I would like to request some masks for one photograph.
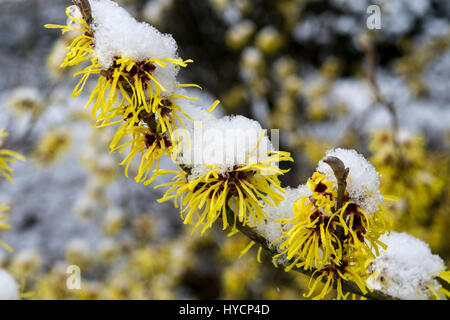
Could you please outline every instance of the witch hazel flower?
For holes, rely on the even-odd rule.
[[[93,52],[93,46],[94,40],[93,35],[88,22],[85,21],[82,16],[80,11],[77,6],[74,5],[66,8],[67,21],[67,25],[46,24],[45,27],[51,29],[61,29],[63,35],[68,32],[76,32],[78,34],[66,49],[67,53],[61,67],[66,67],[76,65],[88,59]]]
[[[353,150],[340,149],[327,152],[327,156],[320,161],[317,170],[308,181],[306,186],[310,191],[297,199],[292,206],[293,214],[292,218],[280,218],[279,222],[292,225],[290,229],[284,232],[276,241],[284,241],[278,246],[281,252],[274,257],[284,256],[288,262],[286,272],[295,267],[313,271],[316,276],[316,283],[310,287],[310,291],[307,296],[311,296],[316,288],[316,284],[325,277],[325,286],[315,298],[323,298],[331,289],[336,282],[338,298],[345,298],[342,289],[342,280],[353,280],[364,294],[367,290],[364,281],[364,261],[368,258],[374,258],[379,251],[379,246],[386,247],[378,238],[389,229],[391,218],[383,207],[384,201],[378,190],[379,184],[375,170],[365,158]],[[358,170],[366,177],[358,176]]]
[[[369,291],[376,289],[386,294],[402,298],[411,296],[403,279],[395,270],[404,270],[397,266],[404,263],[406,280],[416,275],[418,267],[405,263],[396,252],[395,245],[387,236],[393,220],[384,207],[393,199],[381,194],[377,171],[364,157],[353,150],[337,149],[328,151],[307,183],[296,188],[282,188],[278,177],[287,172],[279,167],[280,162],[293,160],[288,152],[279,151],[258,122],[239,116],[215,117],[209,112],[218,105],[218,100],[207,110],[185,92],[185,87],[199,87],[192,84],[180,84],[177,80],[178,71],[193,61],[179,58],[176,43],[172,36],[163,34],[148,24],[138,22],[111,0],[75,0],[76,6],[67,8],[68,22],[66,26],[46,25],[50,28],[61,28],[63,33],[71,31],[77,34],[69,47],[63,67],[87,62],[85,69],[74,74],[82,77],[73,92],[73,96],[79,96],[93,74],[98,77],[97,84],[90,94],[87,106],[92,106],[92,116],[96,121],[96,127],[119,126],[110,144],[110,150],[125,154],[122,164],[126,174],[135,157],[141,158],[135,181],[149,184],[159,175],[174,174],[172,181],[155,187],[168,187],[160,202],[173,200],[185,224],[193,224],[204,233],[217,222],[221,222],[224,230],[231,226],[231,234],[241,231],[252,240],[244,252],[257,242],[260,246],[258,261],[263,247],[272,254],[274,264],[284,266],[286,271],[295,269],[311,276],[307,297],[325,298],[335,286],[338,298],[347,298],[344,286],[353,283],[352,290],[368,296]],[[435,258],[431,268],[428,264],[422,269],[426,274],[413,285],[426,296],[442,297],[448,294],[434,282],[437,277],[449,282],[450,276]],[[166,154],[181,170],[160,170],[160,160]],[[316,294],[320,282],[325,282],[320,292]],[[421,254],[416,261],[426,258]],[[407,245],[400,250],[409,250]]]
[[[266,204],[276,206],[283,198],[284,189],[280,185],[278,175],[287,172],[276,165],[282,161],[293,161],[288,152],[274,151],[265,132],[257,122],[241,116],[236,116],[219,119],[208,119],[206,123],[201,122],[199,132],[194,132],[191,138],[191,148],[186,147],[187,143],[180,150],[176,162],[182,168],[178,171],[161,170],[158,174],[175,173],[174,181],[159,186],[171,186],[160,201],[175,200],[175,206],[179,207],[185,224],[189,224],[196,220],[196,227],[203,225],[202,233],[209,229],[218,218],[222,219],[224,231],[230,224],[235,231],[237,221],[245,225],[250,221],[257,222],[265,217],[263,210]]]
[[[411,235],[404,233],[391,232],[390,236],[386,235],[380,238],[387,245],[386,249],[381,250],[380,255],[374,259],[370,261],[367,268],[370,275],[366,281],[369,286],[374,289],[380,290],[391,296],[403,299],[412,299],[416,300],[429,299],[445,299],[450,297],[450,292],[444,288],[436,279],[440,278],[445,282],[450,283],[450,273],[446,269],[443,261],[438,255],[432,254],[430,249],[427,244]]]
[[[288,232],[293,227],[292,220],[294,216],[293,207],[297,200],[302,197],[308,197],[312,194],[310,189],[305,185],[301,185],[296,188],[288,187],[284,188],[284,198],[276,207],[268,205],[264,206],[265,219],[257,223],[255,222],[251,223],[257,232],[266,238],[272,248],[278,251],[282,251],[279,246],[283,243],[282,237],[283,233]],[[275,265],[276,261],[274,261]]]
[[[91,75],[98,75],[98,81],[91,93],[86,106],[92,106],[91,116],[96,120],[96,128],[121,124],[110,145],[111,151],[128,152],[122,164],[128,177],[128,167],[136,156],[140,156],[139,169],[135,181],[149,183],[154,179],[150,173],[155,162],[159,165],[162,154],[170,155],[174,146],[173,135],[178,129],[176,123],[180,123],[183,129],[184,125],[180,116],[190,119],[180,105],[179,100],[197,100],[184,95],[183,87],[200,87],[193,84],[179,84],[176,79],[180,67],[186,67],[192,60],[183,60],[178,56],[176,43],[171,35],[163,34],[153,27],[145,23],[137,21],[114,2],[109,0],[77,1],[77,5],[67,8],[68,24],[64,26],[58,25],[46,25],[47,28],[61,28],[63,33],[71,31],[81,32],[68,48],[67,55],[62,67],[88,62],[89,66],[73,75],[81,77],[73,92],[73,97],[80,95]]]

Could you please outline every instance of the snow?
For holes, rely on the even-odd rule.
[[[161,59],[178,59],[177,48],[177,44],[171,35],[162,33],[152,26],[144,22],[138,22],[124,9],[118,6],[115,2],[108,0],[90,0],[94,22],[92,27],[95,40],[94,53],[102,67],[109,68],[113,62],[115,57],[128,57],[133,58],[136,62],[144,61],[150,58]],[[172,89],[176,83],[176,77],[179,67],[167,62],[165,67],[158,66],[154,72],[155,76],[165,89],[169,90]]]
[[[432,278],[439,275],[445,268],[443,261],[438,255],[432,254],[428,245],[424,242],[406,233],[391,232],[390,236],[384,235],[379,239],[388,246],[386,250],[381,250],[380,254],[367,269],[374,274],[367,281],[368,285],[374,289],[380,290],[392,296],[404,299],[429,299],[429,292],[426,285],[431,286],[434,290],[438,290],[441,286]]]
[[[278,206],[274,207],[268,204],[263,208],[267,218],[255,225],[256,231],[264,236],[269,242],[273,242],[281,237],[283,233],[288,231],[292,227],[292,223],[284,224],[276,221],[280,219],[291,219],[294,217],[293,208],[294,204],[299,198],[312,195],[310,189],[305,185],[301,185],[296,188],[285,187],[284,200],[280,202]],[[273,243],[276,246],[282,243],[277,241]]]
[[[124,9],[118,6],[115,2],[108,0],[91,0],[92,12],[94,19],[95,50],[101,64],[105,67],[109,67],[113,60],[114,56],[131,57],[137,61],[141,61],[150,57],[159,59],[164,58],[178,58],[177,53],[177,44],[171,35],[163,34],[153,27],[146,23],[137,21]]]
[[[235,166],[243,166],[255,163],[261,163],[268,155],[267,151],[272,150],[271,144],[266,134],[259,140],[262,130],[263,130],[258,122],[242,116],[228,116],[218,119],[204,117],[205,122],[201,122],[201,126],[193,125],[194,131],[191,135],[191,149],[188,149],[186,145],[181,155],[177,160],[183,164],[192,167],[190,179],[195,179],[207,173],[212,169],[208,166],[216,166],[218,174],[232,171]]]
[[[375,167],[366,160],[363,155],[359,154],[355,150],[351,150],[338,148],[333,150],[328,150],[325,157],[319,162],[317,169],[320,172],[326,175],[327,179],[332,182],[336,182],[336,178],[331,167],[323,161],[326,157],[333,156],[339,158],[349,170],[347,181],[347,191],[351,200],[362,208],[367,214],[372,214],[378,211],[380,205],[383,201],[383,197],[379,191],[380,181]]]
[[[18,300],[19,298],[19,287],[17,283],[13,277],[6,271],[4,269],[0,269],[0,300]]]

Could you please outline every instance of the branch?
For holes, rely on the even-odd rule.
[[[397,140],[398,133],[399,129],[399,121],[397,112],[393,102],[387,98],[382,94],[377,81],[376,77],[377,63],[376,65],[377,57],[376,52],[368,39],[361,37],[358,40],[361,46],[369,59],[369,82],[374,93],[376,101],[384,105],[390,114],[392,118],[392,130],[393,140],[392,142],[397,153],[399,160],[399,166],[402,170],[404,163],[404,159],[402,150],[400,145]]]
[[[376,78],[377,64],[376,65],[377,58],[376,53],[374,49],[368,39],[360,37],[359,39],[359,43],[368,57],[369,61],[369,82],[374,93],[376,101],[384,105],[390,114],[392,118],[392,124],[393,130],[396,135],[399,127],[398,113],[397,115],[396,109],[393,102],[388,99],[382,94],[378,83]]]
[[[344,200],[346,184],[346,179],[349,171],[339,159],[335,157],[329,157],[323,160],[331,166],[338,182],[338,198],[336,206],[337,211],[342,205]],[[242,224],[240,221],[236,221],[236,228],[247,237],[264,248],[271,256],[273,256],[280,253],[276,249],[270,246],[270,242],[263,236],[250,227]],[[342,279],[342,286],[345,291],[354,293],[372,299],[396,299],[376,290],[363,294],[354,282]],[[84,20],[90,25],[93,21],[91,8],[88,0],[73,0],[73,2],[79,8]],[[292,270],[302,273],[310,277],[312,277],[315,270],[303,270],[305,269],[295,267]],[[235,215],[233,211],[227,206],[226,212],[228,221],[234,221]],[[151,124],[146,121],[150,128]]]
[[[258,244],[268,252],[272,257],[281,253],[275,248],[270,246],[270,242],[262,235],[247,225],[242,225],[244,224],[237,219],[236,218],[234,213],[227,204],[226,208],[227,220],[231,222],[234,221],[237,229],[251,240]],[[332,156],[330,156],[323,160],[331,167],[336,177],[338,186],[338,197],[335,209],[336,211],[340,209],[344,203],[345,198],[346,182],[349,170],[339,158]],[[353,281],[341,279],[342,283],[342,287],[344,291],[357,294],[358,295],[363,296],[369,299],[380,300],[398,300],[396,298],[377,290],[369,290],[365,295]],[[306,270],[302,268],[293,267],[292,270],[299,272],[312,278],[316,269]],[[289,261],[287,259],[283,266],[289,265]],[[327,281],[324,278],[322,282]],[[336,288],[336,284],[332,285]]]
[[[252,228],[246,225],[244,226],[238,219],[236,222],[236,228],[251,240],[260,245],[267,252],[273,257],[279,253],[275,248],[270,246],[270,242],[263,236],[257,232]],[[344,291],[354,293],[358,295],[363,296],[369,299],[380,300],[397,300],[397,298],[387,295],[380,291],[376,290],[368,291],[366,294],[362,293],[358,286],[352,281],[341,279],[342,285]],[[312,278],[315,269],[310,270],[306,270],[302,268],[293,267],[292,270],[306,275]],[[228,221],[234,221],[235,215],[233,211],[227,206],[226,212]],[[326,282],[326,279],[323,279],[322,282]]]

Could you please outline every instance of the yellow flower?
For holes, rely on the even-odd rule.
[[[450,270],[446,270],[441,272],[438,277],[443,281],[447,283],[447,285],[450,285]],[[445,298],[445,299],[449,299],[450,297],[450,291],[442,287],[441,286],[440,290],[441,295],[434,293],[435,298],[437,296],[439,300],[441,297],[441,296]]]
[[[395,195],[401,196],[400,205],[393,207],[394,214],[398,217],[395,230],[407,231],[424,237],[424,235],[417,232],[418,227],[430,219],[431,212],[437,212],[434,208],[430,208],[444,191],[445,182],[444,178],[446,175],[441,172],[446,166],[445,160],[435,159],[431,153],[426,153],[425,141],[423,137],[401,131],[396,135],[386,131],[372,131],[371,140],[369,147],[373,154],[371,160],[378,168],[381,178],[383,192]]]
[[[288,271],[295,266],[302,267],[306,270],[323,265],[333,256],[338,259],[342,256],[342,244],[339,238],[333,231],[334,224],[331,224],[332,220],[329,216],[324,215],[312,205],[308,198],[302,198],[294,204],[294,210],[295,216],[291,221],[294,225],[289,231],[282,236],[285,240],[280,246],[281,249],[285,249],[281,254],[287,253],[287,259],[290,260],[295,257],[295,259],[286,270]]]
[[[75,65],[86,60],[90,60],[90,65],[78,72],[74,76],[82,75],[72,94],[73,98],[80,95],[90,75],[95,74],[100,75],[97,84],[91,93],[86,107],[92,106],[91,116],[95,119],[97,128],[113,125],[121,124],[110,146],[112,151],[117,150],[121,152],[129,146],[130,152],[121,164],[126,165],[125,174],[127,175],[128,167],[135,156],[141,153],[141,164],[135,181],[149,183],[153,180],[146,178],[155,160],[159,162],[163,153],[170,154],[175,146],[174,134],[178,134],[176,122],[180,123],[184,130],[184,125],[180,115],[192,120],[176,102],[176,98],[195,100],[180,93],[178,87],[200,87],[193,84],[179,84],[169,88],[164,87],[154,74],[160,68],[166,68],[170,65],[176,68],[185,67],[192,61],[169,57],[163,58],[148,57],[139,61],[130,57],[116,56],[109,67],[100,64],[95,51],[95,35],[87,22],[83,20],[79,12],[75,13],[76,7],[69,7],[66,11],[69,21],[67,26],[55,25],[46,25],[47,28],[61,28],[63,33],[70,31],[79,31],[84,32],[76,38],[68,48],[68,53],[62,67]],[[122,138],[128,138],[128,142],[120,143]]]
[[[295,259],[286,270],[290,270],[294,266],[302,267],[306,270],[311,268],[321,266],[329,260],[332,254],[338,259],[342,256],[342,245],[340,239],[335,233],[335,216],[332,211],[334,208],[337,195],[331,182],[327,180],[322,173],[315,172],[310,180],[308,180],[307,185],[312,192],[310,197],[301,197],[294,203],[293,210],[295,215],[291,220],[283,222],[289,223],[293,223],[294,226],[286,233],[281,237],[286,239],[280,246],[281,249],[285,249],[281,254],[287,253],[287,260]],[[302,258],[302,262],[298,263]]]
[[[270,205],[275,206],[284,198],[277,192],[284,193],[277,176],[286,172],[270,164],[279,161],[293,161],[288,152],[273,152],[274,154],[261,163],[257,163],[241,166],[235,166],[230,172],[218,173],[218,168],[211,166],[209,172],[197,178],[191,180],[185,171],[160,170],[157,174],[176,173],[174,181],[154,187],[171,186],[159,202],[175,199],[175,206],[180,208],[182,218],[185,224],[190,224],[195,215],[198,219],[196,226],[204,225],[202,233],[208,229],[221,215],[224,230],[231,224],[235,227],[238,220],[245,225],[251,218],[252,223],[257,223],[266,216],[262,209],[265,205],[263,201]],[[226,212],[233,209],[233,221],[228,221]]]
[[[141,163],[138,174],[136,178],[137,182],[145,181],[146,186],[154,179],[145,180],[156,159],[158,164],[156,170],[158,170],[161,157],[166,153],[172,160],[178,151],[177,142],[181,139],[176,122],[176,119],[185,131],[185,126],[179,114],[181,113],[187,118],[194,121],[188,114],[184,113],[180,106],[174,103],[172,99],[159,97],[154,97],[157,104],[153,104],[151,113],[141,108],[138,113],[132,114],[133,113],[126,114],[126,110],[118,108],[116,112],[122,114],[122,119],[117,122],[124,122],[118,129],[113,139],[110,144],[111,151],[119,150],[120,154],[129,146],[129,154],[120,165],[126,165],[125,170],[125,174],[128,178],[128,168],[135,155],[141,153]],[[126,143],[121,143],[121,140],[131,137]],[[178,94],[174,94],[170,97],[185,97]],[[106,126],[113,123],[104,123],[99,126]],[[216,106],[218,101],[211,106],[210,110]],[[111,119],[116,115],[110,114]]]
[[[14,163],[18,160],[25,161],[25,157],[22,155],[14,151],[6,149],[0,149],[0,175],[1,175],[7,179],[11,184],[12,182],[12,174],[14,171],[13,169],[9,167],[9,163]],[[2,139],[8,136],[8,134],[4,129],[0,129],[0,139]]]
[[[294,217],[290,219],[283,219],[279,222],[292,223],[293,227],[279,239],[285,239],[279,248],[284,249],[279,255],[286,254],[288,260],[293,259],[286,269],[288,271],[294,267],[302,267],[306,270],[320,267],[331,264],[341,265],[344,254],[353,255],[362,254],[367,257],[374,257],[373,251],[378,254],[378,246],[386,247],[378,238],[390,228],[391,218],[381,205],[378,211],[372,215],[366,214],[358,205],[351,201],[346,201],[344,205],[336,211],[335,204],[337,198],[336,187],[319,172],[315,172],[307,184],[312,192],[310,197],[305,196],[298,199],[293,206]]]
[[[377,255],[379,254],[379,246],[386,248],[385,244],[377,239],[387,231],[391,229],[393,220],[391,215],[386,211],[384,207],[380,205],[379,210],[372,215],[366,214],[359,206],[348,200],[337,213],[339,220],[338,225],[344,229],[344,236],[348,239],[352,246],[357,247],[364,251],[370,256],[374,250]]]
[[[323,207],[324,212],[330,213],[332,208],[334,208],[334,203],[337,196],[336,192],[334,191],[333,186],[330,181],[326,179],[325,175],[319,172],[314,172],[312,178],[308,180],[307,185],[312,192],[313,190],[313,200],[314,206],[319,207]]]
[[[92,59],[92,64],[83,70],[74,74],[74,76],[83,75],[73,92],[73,97],[78,96],[81,92],[87,80],[91,74],[101,74],[97,84],[91,94],[88,102],[85,106],[93,105],[92,110],[92,117],[98,121],[101,126],[115,124],[120,122],[120,120],[109,122],[117,116],[131,115],[137,118],[142,110],[150,114],[161,114],[162,107],[168,107],[164,105],[164,99],[171,99],[170,111],[182,109],[173,104],[172,98],[176,97],[190,99],[185,96],[174,93],[164,97],[163,93],[174,88],[166,88],[162,86],[154,76],[154,71],[158,68],[165,68],[168,63],[178,66],[184,67],[193,60],[187,60],[167,58],[160,59],[150,58],[143,61],[136,61],[129,57],[116,57],[112,64],[108,69],[104,69],[98,62],[97,58]],[[195,85],[179,85],[175,87],[186,86],[197,86]],[[160,123],[164,132],[165,128],[163,123]]]
[[[174,147],[171,139],[167,134],[163,134],[152,132],[147,126],[134,126],[130,128],[124,123],[119,129],[110,145],[112,151],[118,150],[120,154],[127,149],[129,149],[128,155],[125,158],[120,164],[125,166],[125,174],[128,178],[128,169],[135,156],[140,154],[140,163],[137,175],[135,178],[136,182],[144,182],[145,186],[153,181],[156,176],[152,174],[149,178],[148,175],[153,166],[154,162],[157,161],[156,171],[159,169],[161,157],[166,153],[169,157],[173,157]],[[131,136],[131,139],[126,142],[119,144],[120,138]]]
[[[313,298],[313,300],[322,299],[332,290],[334,284],[336,283],[337,299],[346,299],[349,293],[344,294],[342,288],[342,280],[348,280],[352,281],[356,284],[363,294],[366,294],[368,290],[364,281],[364,272],[360,267],[360,263],[352,261],[352,257],[345,257],[340,264],[332,263],[321,267],[316,270],[310,278],[308,294],[303,295],[306,297],[310,297],[315,291],[319,283],[326,278],[326,281],[322,289],[318,295]],[[314,282],[311,286],[312,280]]]
[[[84,20],[78,12],[77,13],[73,12],[76,7],[72,6],[66,8],[66,15],[68,16],[69,20],[67,25],[63,25],[47,24],[43,27],[53,29],[57,28],[62,29],[62,35],[69,31],[76,31],[82,33],[76,37],[67,48],[68,52],[63,63],[62,62],[61,67],[72,66],[80,63],[88,59],[90,55],[93,51],[93,45],[94,39],[92,33],[88,24]]]
[[[46,133],[38,143],[34,151],[33,152],[33,156],[39,165],[44,166],[51,164],[58,160],[59,157],[71,147],[72,138],[70,132],[64,129],[60,128],[56,128],[51,130]]]

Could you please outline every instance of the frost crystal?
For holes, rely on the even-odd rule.
[[[372,275],[367,281],[368,285],[374,289],[380,290],[392,296],[404,299],[428,299],[430,295],[429,287],[436,291],[441,287],[439,283],[432,278],[439,275],[445,268],[443,261],[438,255],[433,255],[430,250],[428,244],[406,233],[391,232],[390,236],[383,236],[379,239],[388,246],[386,250],[381,250],[380,255],[369,265],[368,270]]]
[[[19,287],[17,283],[13,277],[6,271],[4,269],[0,269],[0,300],[18,300],[19,298]]]
[[[383,197],[380,192],[379,189],[380,184],[377,172],[374,166],[367,161],[362,155],[353,150],[341,149],[339,148],[334,150],[328,150],[325,157],[332,156],[339,158],[349,170],[349,174],[347,180],[347,191],[351,200],[362,208],[366,213],[371,214],[375,213],[379,209],[379,205],[383,202]],[[327,179],[332,182],[336,182],[336,178],[331,167],[326,163],[322,159],[319,163],[317,170],[326,175]]]

